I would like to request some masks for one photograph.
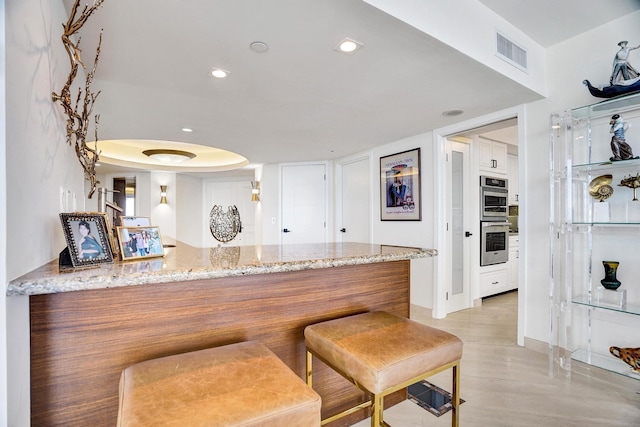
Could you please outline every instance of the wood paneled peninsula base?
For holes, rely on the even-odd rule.
[[[118,383],[121,369],[144,360],[248,340],[257,340],[265,344],[303,379],[305,367],[304,328],[310,324],[366,311],[381,310],[408,317],[410,259],[435,256],[435,250],[351,243],[311,245],[224,247],[201,249],[178,243],[162,258],[100,266],[94,269],[59,273],[56,261],[11,282],[7,295],[30,295],[31,337],[31,409],[33,426],[114,426],[117,418]],[[323,412],[332,413],[363,398],[362,393],[323,364],[317,362],[313,386],[323,399]],[[366,417],[361,411],[333,426],[348,425]],[[388,402],[394,404],[406,397],[401,392]]]

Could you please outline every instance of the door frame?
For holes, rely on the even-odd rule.
[[[508,119],[517,118],[518,126],[518,140],[519,146],[525,147],[526,143],[525,122],[526,124],[525,105],[520,105],[487,115],[433,130],[434,184],[434,248],[442,247],[446,240],[446,169],[445,165],[446,157],[446,138],[473,129]],[[520,253],[518,297],[517,344],[523,346],[526,327],[526,302],[528,285],[526,272],[528,262],[528,253],[526,244],[528,231],[527,223],[526,194],[527,189],[526,180],[526,165],[523,154],[519,158],[519,175],[521,202],[520,201],[519,219],[521,226],[519,230],[520,244]],[[432,316],[437,319],[446,317],[446,282],[447,254],[440,254],[435,259]],[[472,295],[479,295],[479,289],[472,289]]]

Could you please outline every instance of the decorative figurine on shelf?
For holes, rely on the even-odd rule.
[[[589,193],[592,197],[600,202],[603,202],[607,199],[613,195],[614,190],[610,184],[612,181],[613,176],[609,174],[596,177],[590,183],[588,187]]]
[[[614,156],[609,159],[612,161],[635,159],[639,158],[633,156],[632,148],[626,143],[625,132],[628,126],[621,116],[618,114],[614,114],[609,122],[611,126],[610,131],[613,135],[611,141],[611,149]]]
[[[615,346],[611,346],[609,350],[611,354],[615,357],[620,359],[629,365],[633,371],[640,373],[640,348],[620,348]]]
[[[630,188],[632,188],[634,192],[632,201],[638,201],[637,194],[637,188],[640,188],[640,173],[636,173],[638,174],[635,176],[628,176],[621,180],[620,184],[618,184],[618,186],[622,186]]]
[[[619,262],[615,261],[601,261],[604,267],[605,273],[605,277],[600,281],[604,288],[611,290],[616,290],[621,286],[621,282],[617,279],[616,275]]]
[[[584,80],[583,82],[593,96],[604,98],[609,98],[634,92],[640,91],[640,73],[629,63],[628,59],[631,51],[640,48],[640,46],[628,47],[628,41],[624,40],[618,43],[619,48],[614,58],[612,72],[608,86],[597,88],[592,85],[588,80]]]
[[[628,47],[628,41],[622,41],[617,44],[621,47],[616,54],[613,63],[613,69],[610,80],[610,85],[617,84],[619,80],[623,82],[639,77],[640,73],[634,68],[631,65],[628,61],[630,51],[636,49],[640,48],[640,46],[632,47]],[[622,78],[620,80],[618,76],[622,74]]]

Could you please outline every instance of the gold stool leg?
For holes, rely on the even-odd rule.
[[[311,352],[307,351],[306,352],[306,382],[309,387],[312,387],[312,356]]]
[[[453,372],[452,399],[452,427],[459,427],[459,414],[460,398],[459,394],[460,386],[460,366],[458,361],[452,368]]]
[[[379,394],[374,394],[372,397],[371,425],[371,427],[380,427],[381,425],[385,425],[383,419],[383,412],[384,402],[383,395]]]

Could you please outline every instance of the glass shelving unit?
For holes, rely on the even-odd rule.
[[[570,376],[572,359],[635,378],[640,380],[640,373],[631,370],[629,366],[609,353],[609,346],[640,348],[640,283],[634,283],[640,275],[640,262],[636,253],[640,246],[640,200],[633,200],[636,190],[620,185],[623,179],[640,175],[640,158],[620,161],[612,161],[610,122],[612,115],[619,114],[631,126],[627,131],[626,139],[636,156],[640,154],[640,93],[638,93],[550,115],[550,180],[551,184],[550,225],[551,250],[550,255],[550,338],[549,342],[550,374]],[[600,283],[604,273],[601,263],[606,260],[620,261],[619,275],[622,285],[618,291],[605,290]],[[610,175],[612,195],[603,202],[594,199],[589,192],[589,184],[596,179]]]

